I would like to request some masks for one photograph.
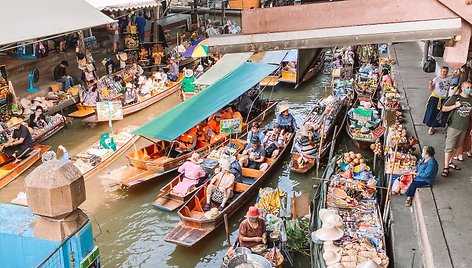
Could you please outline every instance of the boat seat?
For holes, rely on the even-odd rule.
[[[255,183],[256,181],[256,179],[255,178],[247,177],[242,177],[242,179],[241,183],[248,185],[251,185]]]

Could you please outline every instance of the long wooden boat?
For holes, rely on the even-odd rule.
[[[307,81],[314,77],[323,67],[324,65],[325,51],[323,50],[321,50],[314,62],[313,64],[306,73],[302,80],[302,83]]]
[[[37,161],[40,159],[43,153],[50,149],[50,146],[46,145],[42,145],[36,144],[31,152],[29,153],[27,157],[19,162],[13,162],[7,163],[0,167],[0,189],[4,187],[8,184],[14,180]],[[0,153],[0,165],[6,162],[8,158],[4,153]]]
[[[71,123],[72,121],[70,118],[62,117],[62,121],[56,124],[46,131],[41,133],[41,134],[36,135],[32,135],[33,141],[36,143],[41,143],[55,134],[64,128],[66,125]]]
[[[139,136],[134,135],[130,134],[130,130],[116,131],[114,135],[114,139],[116,146],[117,150],[115,152],[111,149],[103,149],[99,140],[79,153],[71,158],[71,162],[80,169],[85,179],[87,179],[94,175],[115,160],[136,142]]]
[[[322,158],[330,148],[333,136],[337,138],[342,130],[347,117],[346,108],[352,100],[346,95],[340,98],[334,97],[333,101],[329,103],[324,107],[320,105],[321,100],[316,104],[307,116],[304,122],[304,124],[308,122],[320,125],[320,129],[319,132],[322,132],[323,138],[315,145],[315,154],[302,154],[297,151],[294,146],[292,149],[291,170],[297,173],[305,173],[315,166],[317,160]],[[305,162],[303,165],[299,165],[299,161],[302,156]],[[295,142],[302,136],[298,132],[295,138]],[[335,126],[335,125],[339,126],[334,134]],[[320,154],[318,158],[316,154]],[[320,150],[319,146],[322,146]]]
[[[109,173],[102,176],[102,178],[107,180],[111,183],[115,183],[126,189],[137,185],[141,183],[162,175],[169,173],[175,170],[185,162],[192,154],[196,152],[204,156],[210,153],[213,149],[217,148],[229,139],[229,135],[224,135],[216,142],[174,158],[169,156],[169,152],[176,144],[173,142],[163,141],[159,141],[138,150],[133,151],[127,155],[129,164],[121,167]],[[266,117],[273,115],[278,101],[272,101],[267,103],[265,109],[255,117],[242,128],[242,132],[237,135],[237,137],[242,136],[248,132],[252,122],[260,122],[264,121]]]
[[[203,208],[205,206],[206,200],[207,186],[203,187],[177,212],[181,220],[173,230],[166,236],[165,241],[179,245],[189,247],[193,246],[204,238],[223,223],[223,219],[225,214],[229,217],[241,208],[262,185],[264,181],[275,168],[276,164],[282,160],[284,155],[289,152],[294,136],[295,135],[291,134],[287,143],[282,147],[279,155],[274,159],[266,158],[265,162],[270,164],[266,171],[254,170],[256,169],[243,168],[243,174],[244,178],[242,183],[236,182],[234,186],[234,194],[225,207],[215,218],[205,219]]]
[[[194,188],[183,196],[175,193],[171,190],[183,180],[183,175],[179,174],[171,181],[163,187],[161,188],[156,200],[153,202],[153,206],[158,209],[166,211],[173,211],[181,206],[185,203],[198,191],[209,184],[210,180],[209,178],[205,183],[203,183],[199,186]],[[244,147],[244,144],[233,139],[232,143],[238,148],[235,152],[235,154],[239,153]],[[218,163],[218,159],[207,157],[208,160]],[[214,175],[212,174],[207,174],[208,175]]]
[[[180,79],[179,82],[170,82],[172,84],[164,89],[159,91],[154,95],[150,97],[137,102],[136,103],[123,106],[123,117],[139,111],[150,106],[175,93],[180,90]],[[90,123],[94,123],[98,122],[96,113],[95,111],[95,116],[88,117],[82,120],[83,122]]]
[[[359,107],[361,102],[367,102],[371,103],[371,107],[375,108],[371,113],[377,113],[380,119],[380,113],[371,99],[366,97],[358,96],[352,108],[348,113],[348,124],[346,124],[346,131],[353,142],[359,149],[364,150],[369,149],[370,145],[376,142],[382,135],[385,132],[386,128],[380,125],[381,122],[375,122],[368,120],[372,126],[366,133],[362,133],[363,126],[362,128],[356,127],[358,120],[354,118],[354,110]]]

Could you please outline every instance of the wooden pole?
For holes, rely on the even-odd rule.
[[[384,207],[384,211],[383,218],[384,222],[386,222],[387,214],[387,209],[390,197],[391,188],[393,176],[395,169],[395,165],[398,148],[398,141],[395,145],[393,160],[389,161],[388,165],[390,166],[391,165],[389,178],[387,188],[387,192]]]
[[[231,244],[229,230],[229,226],[228,221],[227,214],[225,214],[223,215],[224,219],[224,222],[226,234],[226,238],[228,243],[228,246],[231,246]]]
[[[333,157],[335,144],[336,142],[336,138],[337,134],[336,136],[338,126],[336,125],[335,124],[334,133],[333,131],[333,136],[330,147],[329,158],[330,160]]]
[[[325,125],[324,122],[321,131],[321,136],[319,148],[317,156],[317,161],[316,176],[319,177],[320,156],[323,144],[323,142],[325,137],[324,128],[325,130]],[[322,120],[324,121],[324,117]]]

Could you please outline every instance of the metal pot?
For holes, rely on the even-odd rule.
[[[245,247],[238,247],[234,250],[235,254],[239,255],[246,254],[250,254],[252,253],[251,250]]]
[[[247,254],[245,255],[239,255],[235,257],[230,260],[227,266],[227,268],[234,268],[239,265],[242,264],[254,264],[255,267],[260,268],[272,268],[270,262],[263,257],[259,255],[253,254]]]

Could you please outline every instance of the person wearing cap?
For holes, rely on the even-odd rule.
[[[199,64],[201,65],[197,65],[199,66],[197,67],[194,75],[196,79],[197,79],[202,76],[204,72],[204,68],[203,65]]]
[[[67,75],[66,69],[69,65],[67,61],[63,60],[60,64],[55,67],[53,72],[54,74],[54,79],[55,81],[63,83],[64,87],[64,90],[66,90],[70,88],[72,86],[74,86],[74,80],[71,76]]]
[[[225,207],[226,203],[233,195],[233,189],[235,178],[235,176],[231,173],[230,169],[230,165],[229,161],[225,160],[220,162],[220,166],[222,170],[211,179],[210,183],[207,188],[206,199],[206,203],[203,210],[208,211],[211,207],[211,200],[216,198],[212,195],[222,195],[222,199],[219,208],[220,212]]]
[[[281,129],[286,131],[290,133],[293,133],[297,127],[297,124],[295,118],[289,112],[289,106],[286,104],[282,104],[279,109],[279,113],[277,116],[276,122],[281,128]]]
[[[183,91],[184,92],[194,92],[196,91],[195,84],[194,85],[195,78],[192,70],[190,69],[186,69],[184,72],[184,77],[181,84],[181,88]]]
[[[115,64],[113,60],[107,57],[105,57],[101,62],[101,63],[105,68],[107,76],[115,72]]]
[[[175,62],[175,58],[173,57],[172,56],[169,60],[169,70],[167,73],[167,77],[170,81],[175,82],[177,81],[179,74],[179,67],[177,63]]]
[[[253,169],[264,171],[268,168],[268,164],[264,162],[266,155],[265,149],[261,146],[261,142],[257,136],[253,136],[251,140],[250,145],[243,151],[240,159],[239,160],[241,166]]]
[[[266,231],[266,225],[264,221],[260,216],[260,213],[257,207],[251,206],[246,214],[246,219],[242,221],[239,227],[239,232],[238,241],[241,247],[245,247],[250,248],[255,246],[259,244],[264,244],[267,242],[266,239],[267,234]]]
[[[281,133],[281,129],[279,125],[275,125],[271,131],[269,131],[265,137],[262,142],[262,145],[265,149],[267,156],[268,157],[275,158],[279,155],[280,149],[279,151],[280,146],[284,144],[284,138],[282,134]]]
[[[260,123],[256,122],[253,122],[251,125],[251,129],[247,135],[247,145],[248,147],[250,143],[252,138],[257,136],[259,139],[259,141],[263,141],[265,138],[265,137],[264,133],[260,131]]]
[[[137,102],[138,98],[136,90],[133,85],[134,84],[128,83],[126,85],[126,91],[124,95],[123,101],[123,105],[130,104]]]
[[[28,128],[21,123],[15,126],[12,134],[8,141],[3,145],[3,151],[8,157],[12,157],[17,159],[21,159],[25,156],[32,151],[34,145],[31,134]]]

